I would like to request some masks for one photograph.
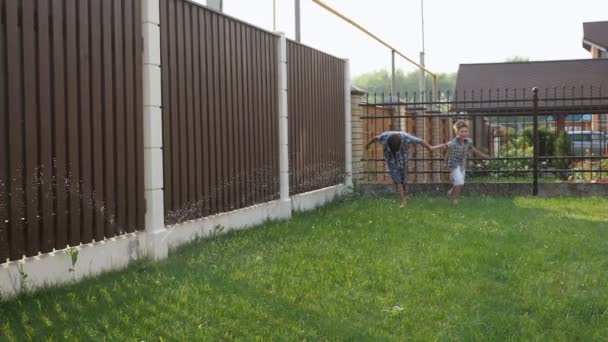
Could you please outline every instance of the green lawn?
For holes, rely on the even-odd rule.
[[[470,197],[456,207],[443,198],[412,198],[409,209],[399,210],[395,198],[358,198],[343,201],[313,212],[298,215],[289,222],[270,223],[255,229],[195,243],[178,251],[161,263],[140,262],[124,272],[109,274],[71,287],[49,290],[0,305],[0,341],[45,340],[122,340],[139,341],[210,340],[486,340],[608,340],[608,200],[601,198],[572,199],[488,198]]]

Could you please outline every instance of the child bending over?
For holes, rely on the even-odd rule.
[[[367,150],[373,143],[377,142],[383,145],[384,158],[389,170],[390,175],[396,187],[401,195],[401,206],[402,208],[407,206],[408,189],[407,184],[407,177],[409,153],[409,144],[419,144],[431,151],[431,146],[423,140],[417,137],[401,131],[389,131],[383,133],[369,141],[366,146]]]

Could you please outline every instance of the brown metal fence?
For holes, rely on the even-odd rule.
[[[277,36],[184,0],[161,0],[161,53],[162,65],[164,186],[166,222],[170,224],[244,207],[278,198],[279,191],[278,176],[278,109]]]
[[[37,254],[106,238],[143,228],[143,151],[141,77],[141,5],[139,0],[0,0],[0,262]]]
[[[319,51],[289,40],[287,46],[289,99],[288,103],[289,119],[289,146],[290,192],[296,194],[338,184],[344,181],[345,171],[345,126],[344,61]]]

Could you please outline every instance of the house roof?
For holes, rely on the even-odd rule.
[[[591,44],[601,47],[608,50],[608,21],[599,21],[597,22],[589,22],[583,23],[583,29],[584,33],[583,42],[583,47],[589,51],[591,51]]]
[[[351,85],[351,95],[365,95],[366,93],[367,92],[362,89],[353,85]]]
[[[532,88],[537,87],[539,91],[539,97],[544,99],[551,98],[564,99],[562,98],[608,96],[608,59],[586,59],[582,60],[566,60],[527,62],[490,63],[482,64],[461,64],[457,75],[455,101],[478,101],[518,99],[532,99]],[[480,109],[491,108],[501,108],[518,105],[514,103],[490,103],[480,104],[476,104]],[[548,106],[555,105],[559,102],[540,101],[539,107],[543,105]],[[473,105],[465,106],[461,104],[457,108],[471,110]],[[521,102],[520,106],[531,106]]]

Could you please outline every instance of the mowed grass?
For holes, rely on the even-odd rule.
[[[507,340],[608,340],[608,200],[603,198],[563,199],[469,197],[457,207],[442,198],[412,198],[408,209],[399,209],[395,198],[356,198],[342,201],[316,211],[298,215],[288,222],[269,223],[254,229],[194,243],[178,251],[161,263],[139,262],[125,271],[110,274],[62,289],[50,289],[0,305],[0,341],[84,340],[178,341],[195,340]]]

